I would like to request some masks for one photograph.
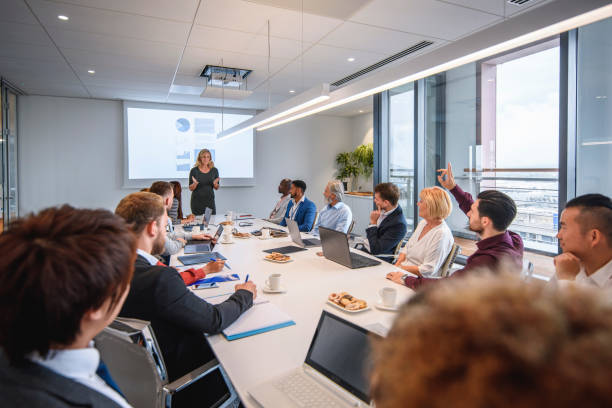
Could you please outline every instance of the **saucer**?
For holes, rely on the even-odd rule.
[[[256,237],[259,238],[257,239],[264,240],[273,239],[273,237],[271,236],[267,237],[263,237],[260,235]]]
[[[266,285],[264,285],[262,290],[263,290],[264,293],[284,293],[286,292],[286,288],[283,286],[276,290],[274,290],[270,288]]]
[[[398,311],[400,307],[400,304],[396,303],[395,305],[391,306],[385,306],[382,302],[381,300],[378,300],[375,305],[375,307],[381,310],[394,311]]]
[[[236,242],[232,241],[224,241],[222,240],[218,242],[221,244],[233,244]]]

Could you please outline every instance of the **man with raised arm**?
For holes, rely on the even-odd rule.
[[[519,235],[507,229],[517,214],[517,208],[515,202],[507,195],[497,190],[486,190],[479,193],[475,201],[470,193],[463,191],[455,182],[450,162],[446,169],[439,169],[438,182],[454,196],[461,209],[469,218],[469,229],[477,233],[481,239],[476,244],[478,248],[468,259],[464,268],[455,272],[451,277],[459,277],[479,269],[496,270],[501,260],[508,260],[519,272],[522,268],[523,242]],[[387,278],[404,284],[414,289],[439,279],[416,277],[398,272],[388,273]]]

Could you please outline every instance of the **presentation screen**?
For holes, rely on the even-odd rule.
[[[205,148],[210,151],[215,166],[219,171],[222,186],[233,185],[254,185],[253,130],[249,130],[223,140],[217,140],[217,135],[221,130],[230,128],[252,117],[252,113],[234,110],[222,112],[208,107],[205,111],[198,108],[185,106],[124,102],[124,115],[126,162],[126,174],[125,181],[126,187],[147,187],[153,180],[179,180],[186,182],[200,150]]]

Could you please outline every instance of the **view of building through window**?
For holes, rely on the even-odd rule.
[[[518,208],[518,215],[510,228],[522,236],[528,248],[557,253],[558,207],[559,83],[559,47],[555,42],[520,51],[518,56],[510,55],[482,64],[481,86],[482,94],[481,145],[475,150],[476,168],[471,170],[480,186],[478,190],[495,189],[505,192],[513,198]]]

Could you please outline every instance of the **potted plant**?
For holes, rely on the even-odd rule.
[[[352,181],[352,187],[354,188],[360,175],[364,175],[367,179],[372,174],[374,157],[372,144],[364,144],[359,146],[352,152],[345,152],[339,153],[336,157],[336,163],[338,166],[338,173],[337,178],[343,181],[345,191],[349,191],[348,181]]]

